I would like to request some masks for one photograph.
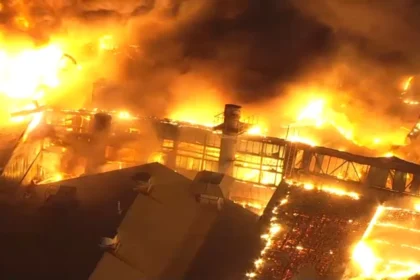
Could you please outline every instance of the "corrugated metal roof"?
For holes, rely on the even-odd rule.
[[[226,200],[221,212],[217,205],[200,204],[191,190],[192,181],[162,165],[154,163],[141,166],[73,179],[53,184],[37,186],[33,196],[14,205],[0,205],[2,226],[0,230],[1,235],[6,241],[0,255],[0,279],[88,279],[90,274],[94,278],[100,275],[126,274],[129,280],[132,275],[144,275],[148,279],[198,279],[188,275],[202,274],[202,279],[231,279],[228,275],[243,273],[253,254],[252,248],[257,248],[260,242],[256,215]],[[151,175],[155,184],[149,196],[135,192],[136,183],[132,178],[137,172],[145,172]],[[99,247],[100,239],[104,237],[112,237],[117,231],[120,244],[113,258]],[[225,266],[234,257],[235,262]],[[71,200],[78,203],[65,203]],[[241,254],[235,251],[241,249]],[[65,192],[59,190],[71,190]]]
[[[194,194],[201,194],[213,196],[221,198],[229,198],[230,189],[235,180],[231,177],[225,174],[208,171],[199,171],[195,177],[192,184],[192,190]]]

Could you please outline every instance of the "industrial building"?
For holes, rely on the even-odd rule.
[[[201,173],[192,181],[160,164],[154,163],[136,167],[77,178],[57,183],[38,185],[28,194],[23,191],[16,193],[16,199],[7,205],[2,204],[2,237],[6,240],[1,255],[0,279],[26,279],[31,278],[54,279],[134,279],[239,279],[249,264],[249,260],[257,253],[260,243],[257,223],[258,216],[225,198],[226,192],[232,182],[221,174]]]
[[[17,268],[20,261],[31,267],[34,275],[49,279],[63,278],[60,274],[66,274],[71,279],[113,279],[124,274],[124,279],[213,279],[290,279],[308,270],[321,279],[334,279],[345,272],[349,257],[347,251],[363,234],[378,203],[389,202],[406,197],[414,199],[420,195],[420,166],[394,157],[373,158],[271,137],[250,135],[246,132],[254,125],[243,121],[240,106],[229,104],[211,127],[165,119],[139,117],[123,112],[101,112],[94,110],[45,110],[21,112],[20,116],[32,116],[29,125],[13,144],[3,150],[2,191],[14,196],[13,204],[5,198],[4,213],[8,213],[3,231],[5,237],[14,235],[6,250],[20,250],[15,257],[2,259],[6,278],[15,275],[30,276]],[[33,232],[25,247],[15,232]],[[32,264],[27,259],[16,259],[30,249]],[[66,255],[68,260],[55,263],[61,255]],[[273,235],[281,226],[285,234]],[[263,232],[274,225],[267,238]],[[78,246],[67,246],[72,238]],[[257,214],[263,214],[259,222]]]
[[[308,178],[312,180],[337,180],[344,184],[358,185],[378,188],[415,195],[419,195],[420,173],[420,166],[394,157],[372,158],[339,151],[323,147],[315,147],[278,138],[248,135],[244,133],[250,125],[241,121],[241,107],[234,105],[226,105],[225,111],[215,127],[205,127],[166,119],[144,118],[135,117],[123,112],[69,111],[64,110],[58,111],[49,110],[38,113],[25,132],[20,137],[13,154],[4,166],[2,177],[27,186],[33,180],[39,183],[128,167],[149,162],[159,162],[192,179],[200,171],[204,170],[222,173],[233,177],[239,186],[232,191],[233,200],[247,200],[251,204],[265,205],[284,177],[302,180]]]

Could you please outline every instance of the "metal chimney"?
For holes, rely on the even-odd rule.
[[[222,135],[220,151],[219,162],[219,172],[228,175],[233,176],[233,169],[235,158],[236,150],[237,138],[241,130],[241,106],[236,105],[232,104],[226,104],[224,111],[224,122],[222,126]]]
[[[106,148],[111,127],[112,118],[111,115],[104,113],[98,113],[94,115],[91,136],[89,157],[86,169],[86,173],[96,173],[101,165],[106,164]]]

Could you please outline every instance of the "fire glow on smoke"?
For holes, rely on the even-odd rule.
[[[117,37],[111,29],[94,30],[81,32],[76,39],[62,35],[52,36],[45,45],[36,45],[31,42],[21,40],[14,42],[8,39],[7,45],[4,38],[0,41],[5,44],[0,51],[0,100],[6,112],[17,111],[28,108],[34,100],[47,105],[56,105],[57,98],[67,105],[69,99],[81,99],[77,104],[84,104],[83,100],[88,99],[95,79],[103,76],[99,66],[106,65],[110,67],[119,68],[109,62],[109,57],[99,55],[104,51],[124,52]],[[339,148],[347,151],[350,144],[369,148],[375,150],[381,156],[390,152],[390,147],[394,145],[403,145],[408,132],[391,124],[382,128],[363,126],[364,120],[357,119],[359,108],[350,102],[354,99],[352,94],[330,85],[339,83],[340,79],[335,77],[334,73],[323,73],[325,80],[334,80],[334,83],[319,82],[319,76],[288,86],[283,92],[279,92],[280,99],[274,98],[263,104],[249,104],[251,115],[261,116],[248,131],[248,134],[286,138],[291,141],[305,143],[313,146],[322,145],[330,146],[330,136],[337,135],[341,138]],[[225,96],[232,95],[227,89],[220,86],[210,77],[206,79],[206,75],[197,75],[193,74],[183,75],[168,87],[173,99],[166,115],[177,120],[208,126],[216,125],[214,116],[222,111],[224,102],[235,102],[235,100],[226,100]],[[36,25],[23,10],[13,18],[13,23],[22,31],[28,31]],[[417,101],[406,97],[415,78],[411,76],[402,78],[401,97],[404,104],[415,105]],[[67,71],[71,64],[68,59],[62,59],[65,52],[73,55],[80,63],[77,68],[81,71]],[[86,55],[82,50],[86,45],[96,46]],[[108,76],[113,77],[118,70],[113,69]],[[160,101],[152,98],[153,104]],[[1,118],[2,123],[6,122],[5,118]],[[255,95],[261,94],[255,91]]]
[[[342,104],[338,108],[334,108],[337,102],[333,97],[333,93],[327,92],[317,95],[310,94],[311,98],[300,98],[300,96],[305,96],[312,91],[309,87],[308,92],[302,92],[300,88],[294,95],[297,97],[291,100],[287,104],[287,117],[273,116],[272,120],[262,118],[262,121],[253,125],[248,133],[253,135],[270,136],[285,138],[293,142],[297,142],[307,144],[311,146],[317,146],[330,145],[325,140],[331,141],[329,135],[333,136],[332,138],[339,136],[334,148],[341,150],[349,150],[349,144],[361,147],[366,147],[375,151],[375,156],[388,156],[394,153],[390,151],[391,147],[404,145],[409,130],[401,128],[393,128],[388,131],[382,131],[382,133],[367,133],[365,126],[362,131],[358,126],[353,124],[350,117],[348,117],[346,111],[352,114],[358,109],[344,108],[348,105]],[[204,110],[200,110],[192,106],[189,108],[185,107],[181,111],[177,111],[172,115],[176,118],[181,116],[181,120],[197,124],[204,118],[203,114],[209,111]],[[209,118],[206,122],[202,122],[203,125],[209,125]],[[280,123],[282,129],[273,126]],[[260,112],[266,111],[262,108]]]

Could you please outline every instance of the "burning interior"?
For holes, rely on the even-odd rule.
[[[189,177],[193,178],[197,172],[204,170],[223,173],[235,178],[238,184],[248,184],[248,187],[237,187],[232,192],[232,199],[263,209],[277,186],[286,177],[313,180],[338,180],[344,183],[363,186],[367,185],[392,191],[418,195],[420,185],[418,166],[394,157],[375,158],[355,155],[327,148],[314,146],[290,140],[259,135],[252,135],[256,125],[241,120],[241,108],[235,105],[227,104],[224,112],[215,119],[215,125],[211,127],[166,119],[134,116],[127,112],[88,110],[58,110],[41,108],[15,113],[15,117],[30,117],[30,121],[25,131],[20,135],[16,145],[3,169],[3,178],[25,185],[39,184],[132,166],[148,162],[159,162]]]
[[[290,140],[259,135],[253,135],[255,124],[242,121],[240,106],[227,104],[224,112],[215,119],[215,125],[211,127],[166,119],[136,116],[127,112],[90,110],[60,110],[40,108],[15,113],[15,117],[30,117],[29,125],[19,137],[9,159],[5,164],[3,170],[3,178],[27,185],[32,183],[39,184],[132,166],[148,162],[159,162],[189,177],[193,178],[197,172],[204,170],[223,173],[235,178],[238,184],[249,184],[246,191],[239,187],[232,192],[232,199],[263,209],[277,186],[285,178],[297,178],[301,180],[338,180],[344,184],[370,186],[418,196],[420,184],[418,166],[394,157],[375,158],[356,155],[323,147],[314,146]]]

